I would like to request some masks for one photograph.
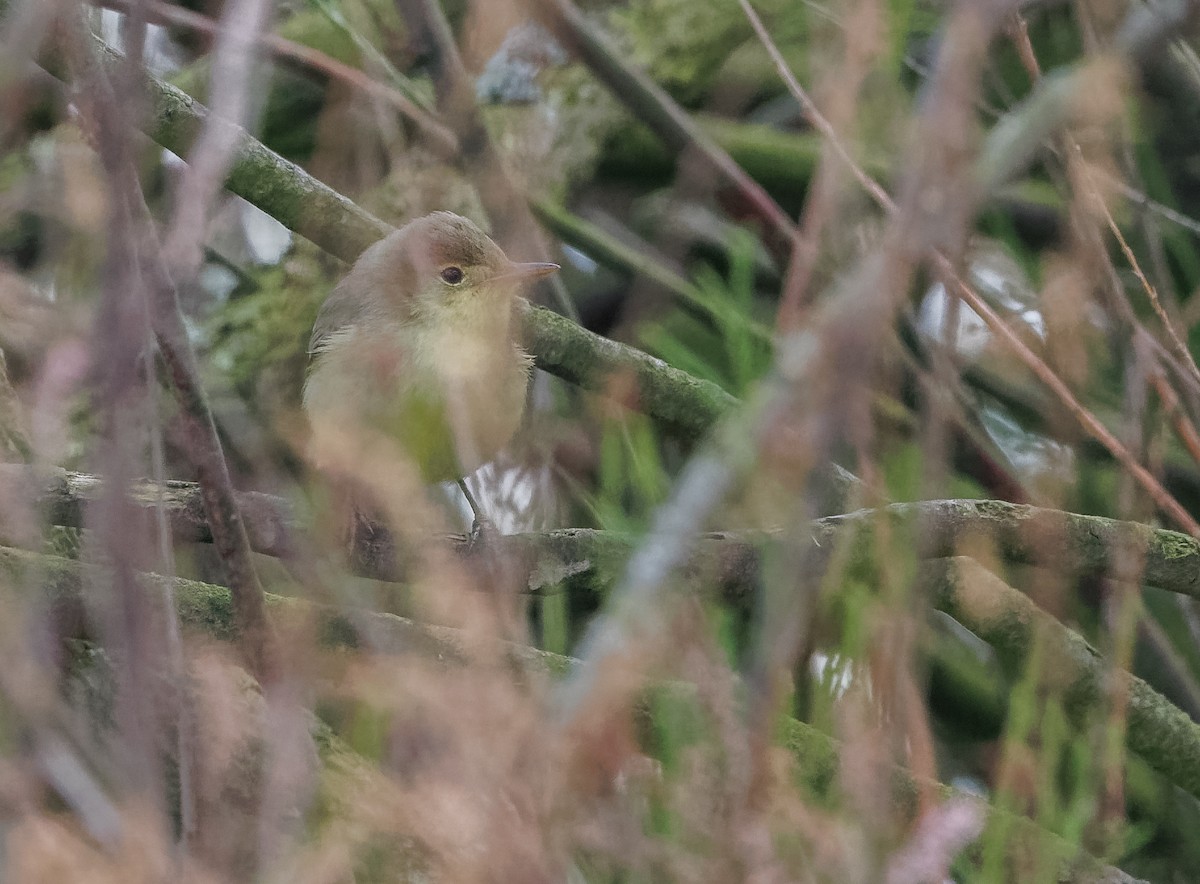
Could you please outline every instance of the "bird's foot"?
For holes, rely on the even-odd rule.
[[[473,554],[496,548],[496,542],[500,535],[494,524],[486,518],[476,517],[473,521],[472,527],[467,542],[467,554]]]

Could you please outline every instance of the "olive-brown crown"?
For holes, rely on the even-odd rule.
[[[517,264],[511,261],[494,241],[469,219],[444,210],[413,220],[367,249],[321,307],[310,340],[309,353],[317,352],[336,332],[355,323],[386,319],[405,321],[449,301],[466,310],[471,297],[506,297],[514,294],[523,284],[557,270],[557,265],[546,263]]]

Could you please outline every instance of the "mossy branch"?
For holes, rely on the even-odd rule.
[[[527,344],[539,367],[592,391],[605,392],[610,375],[632,372],[641,387],[636,406],[670,430],[693,440],[706,431],[720,414],[732,407],[735,399],[716,385],[673,368],[635,348],[598,336],[545,309],[530,307],[523,311]],[[226,183],[227,188],[336,257],[352,263],[360,253],[393,228],[242,131]],[[184,156],[208,114],[203,105],[163,81],[146,74],[143,83],[152,108],[144,124],[148,135],[163,147]],[[106,46],[105,54],[109,64],[117,63],[120,56]],[[0,13],[7,3],[0,0]]]
[[[267,612],[277,630],[283,633],[298,625],[315,630],[325,648],[341,649],[367,647],[375,653],[420,655],[448,666],[467,665],[477,658],[481,646],[477,636],[469,636],[453,628],[431,626],[390,614],[362,611],[344,611],[307,601],[267,594]],[[56,613],[60,628],[69,635],[86,636],[83,600],[88,585],[101,579],[102,567],[0,546],[0,571],[6,582],[40,594]],[[1107,866],[1073,844],[1025,819],[987,805],[978,799],[957,796],[962,800],[976,801],[991,823],[1009,826],[1013,834],[1006,849],[1015,864],[1032,850],[1042,857],[1054,857],[1058,880],[1066,882],[1134,881],[1118,869]],[[179,620],[184,629],[228,642],[234,631],[233,603],[227,588],[195,581],[144,574],[148,588],[163,590],[169,581]],[[777,738],[793,757],[795,774],[813,794],[828,796],[836,783],[836,772],[844,751],[837,740],[795,719],[783,720]],[[578,660],[503,641],[503,655],[512,665],[556,676],[580,664]],[[891,799],[910,821],[917,814],[916,792],[921,784],[908,769],[892,766],[890,778]],[[686,694],[692,688],[682,683],[660,683],[649,688]],[[931,784],[945,799],[958,795],[950,787],[940,784]],[[350,751],[338,742],[339,751]]]
[[[638,407],[667,428],[693,439],[707,430],[718,415],[732,406],[735,400],[716,385],[675,369],[635,348],[600,337],[544,309],[530,307],[522,313],[529,348],[541,368],[592,391],[605,392],[609,375],[632,371],[637,380],[645,385]],[[394,228],[240,130],[225,187],[317,246],[348,263]],[[185,156],[209,114],[202,104],[170,84],[144,72],[141,83],[150,109],[141,125],[152,139],[177,155]],[[65,73],[53,52],[41,61],[50,73],[61,78]],[[121,61],[121,55],[101,43],[101,59],[108,67]],[[8,12],[9,0],[0,0],[0,17]]]
[[[789,259],[797,232],[793,220],[757,182],[720,147],[647,75],[624,61],[607,38],[591,25],[576,6],[568,0],[534,0],[533,10],[539,18],[637,118],[646,123],[671,152],[693,157],[706,174],[736,190],[748,213],[763,223],[766,244],[783,262]]]
[[[1139,542],[1146,550],[1144,580],[1157,586],[1195,594],[1200,542],[1183,535],[1127,522],[988,501],[950,500],[888,506],[886,515],[899,522],[916,522],[923,528],[918,553],[931,559],[955,555],[961,541],[973,536],[990,538],[1009,559],[1086,571],[1104,572],[1110,552]],[[1026,659],[1033,623],[1052,630],[1053,642],[1072,672],[1072,699],[1080,715],[1104,702],[1097,679],[1108,670],[1083,639],[1037,609],[1029,599],[966,559],[953,559],[951,565],[935,564],[932,603],[993,645],[1012,669]],[[537,593],[564,592],[596,598],[608,591],[633,547],[634,537],[603,531],[572,529],[499,538],[500,553],[523,564],[528,591]],[[1200,726],[1138,679],[1126,675],[1132,696],[1128,744],[1155,768],[1193,794],[1200,796]],[[748,604],[757,581],[760,553],[770,534],[709,534],[698,544],[688,570],[709,585],[719,585],[727,601],[739,606]],[[162,489],[148,483],[131,492],[150,512],[161,497],[168,522],[178,539],[208,540],[198,488],[175,482]],[[99,493],[101,483],[93,477],[61,472],[38,490],[38,501],[52,522],[82,525],[84,505]],[[282,553],[297,525],[278,499],[259,494],[239,498],[253,542],[264,552]],[[872,554],[871,533],[879,512],[866,509],[853,514],[817,520],[810,529],[815,542],[830,551],[840,542],[852,542],[864,557]],[[1,465],[0,492],[27,492],[35,485],[30,469],[16,465]],[[1067,552],[1055,563],[1040,562],[1036,552],[1047,537],[1056,537]],[[461,553],[469,552],[466,539],[453,540]],[[986,585],[985,605],[981,600],[979,585]],[[958,576],[970,567],[969,582]]]
[[[1160,773],[1193,795],[1200,796],[1200,726],[1141,679],[1123,670],[1115,670],[1079,635],[1036,606],[1033,601],[970,558],[956,557],[927,565],[924,573],[934,606],[952,616],[996,648],[1000,660],[1014,677],[1026,666],[1039,636],[1049,657],[1044,662],[1045,670],[1061,690],[1065,707],[1079,725],[1109,705],[1113,691],[1127,692],[1127,745]]]
[[[981,539],[991,542],[1006,560],[1073,574],[1105,574],[1114,550],[1143,550],[1142,584],[1200,599],[1200,541],[1183,534],[1130,522],[997,501],[952,499],[890,505],[885,511],[895,523],[916,523],[922,528],[917,554],[928,559],[957,555],[964,540]],[[551,532],[504,537],[499,542],[512,552],[536,556],[545,574],[578,574],[607,571],[604,580],[612,580],[636,541],[632,536],[588,529],[562,529]],[[86,505],[101,495],[101,478],[63,470],[41,473],[20,464],[0,464],[0,494],[7,500],[32,499],[50,524],[81,528]],[[757,574],[757,550],[772,537],[767,533],[709,533],[700,544],[700,551],[711,550],[715,559],[693,561],[693,569],[708,574],[727,587],[727,599],[735,601],[751,593]],[[146,481],[131,488],[129,494],[150,514],[160,503],[176,541],[211,542],[197,485],[186,482],[169,482],[160,486]],[[245,491],[236,495],[255,551],[284,558],[289,552],[288,536],[304,529],[289,504],[277,496]],[[864,557],[871,554],[877,510],[863,510],[812,522],[812,538],[827,548],[851,535]],[[1055,560],[1046,562],[1042,553],[1048,537],[1055,540]],[[551,581],[530,588],[538,592],[551,592]],[[381,568],[372,576],[388,577]]]

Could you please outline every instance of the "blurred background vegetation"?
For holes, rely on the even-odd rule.
[[[0,423],[3,429],[0,673],[0,864],[10,880],[357,881],[1200,881],[1200,432],[1200,299],[1200,59],[1192,39],[1195,5],[895,0],[474,0],[0,1]],[[529,344],[538,364],[523,430],[510,453],[471,480],[505,535],[491,551],[441,537],[470,523],[452,488],[429,490],[450,516],[419,523],[426,501],[396,500],[397,535],[437,537],[414,563],[345,569],[323,487],[306,464],[300,400],[313,317],[364,242],[310,232],[314,216],[340,217],[304,172],[389,226],[444,209],[479,221],[516,260],[557,260],[563,273],[531,297],[598,336],[650,354],[683,373],[652,396],[621,350],[604,350],[583,369],[581,344]],[[142,305],[112,325],[124,267],[182,231],[196,238],[201,258],[170,265],[187,336],[255,551],[283,673],[256,671],[236,643],[248,631],[208,497],[201,445],[171,368],[140,330]],[[120,58],[89,67],[70,35],[79,23],[113,48],[145,47],[133,68],[228,113],[258,142],[299,167],[260,175],[243,141],[194,230],[177,222],[192,140]],[[137,193],[104,153],[106,124],[126,134]],[[148,228],[127,236],[113,218],[145,197]],[[129,399],[107,398],[108,369],[130,365]],[[99,82],[108,81],[128,119],[105,121]],[[376,222],[348,211],[347,232]]]

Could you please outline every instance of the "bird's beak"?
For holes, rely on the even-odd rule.
[[[531,262],[527,263],[511,263],[507,269],[496,276],[495,280],[509,280],[523,282],[531,281],[557,272],[560,268],[558,264],[546,262]]]

